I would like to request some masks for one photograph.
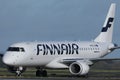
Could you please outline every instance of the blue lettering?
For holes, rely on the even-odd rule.
[[[48,55],[49,51],[52,56],[53,54],[53,49],[52,45],[48,46],[46,43],[45,47],[46,45],[46,55]]]
[[[41,54],[40,53],[44,55],[55,55],[56,54],[61,55],[66,54],[67,55],[74,54],[78,54],[79,46],[76,44],[48,44],[50,45],[46,44],[38,44],[37,47],[37,55]]]
[[[60,54],[60,45],[58,43],[57,47],[54,43],[53,45],[54,49],[54,56],[56,52],[57,53],[58,53],[59,56]]]
[[[38,56],[40,52],[43,52],[43,55],[45,55],[45,46],[41,44],[38,44],[37,47],[37,54]]]
[[[68,46],[65,44],[61,44],[61,55],[65,52],[67,55],[68,53]]]
[[[72,44],[72,54],[76,53],[77,55],[78,53],[78,47],[79,49],[78,45],[74,44]]]

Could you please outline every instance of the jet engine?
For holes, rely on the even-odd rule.
[[[69,66],[69,70],[71,74],[76,75],[86,75],[89,71],[90,67],[89,69],[89,65],[88,65],[84,62],[74,62]]]

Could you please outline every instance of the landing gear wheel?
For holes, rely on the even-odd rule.
[[[45,77],[47,76],[47,71],[45,70],[42,71],[42,76]]]
[[[36,76],[39,77],[41,76],[41,71],[39,70],[36,71]]]
[[[47,71],[45,70],[41,70],[43,69],[39,70],[39,68],[36,72],[36,76],[39,77],[43,77],[41,76],[46,77],[47,75]]]

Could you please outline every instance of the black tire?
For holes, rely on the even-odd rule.
[[[45,70],[42,71],[42,76],[45,77],[47,77],[47,71]]]
[[[39,77],[41,76],[41,71],[39,70],[36,71],[36,76]]]

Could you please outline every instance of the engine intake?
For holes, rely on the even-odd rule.
[[[88,65],[84,62],[80,61],[82,62],[74,62],[69,66],[69,70],[71,74],[76,75],[86,75],[89,71],[90,67],[89,69],[89,65]]]

